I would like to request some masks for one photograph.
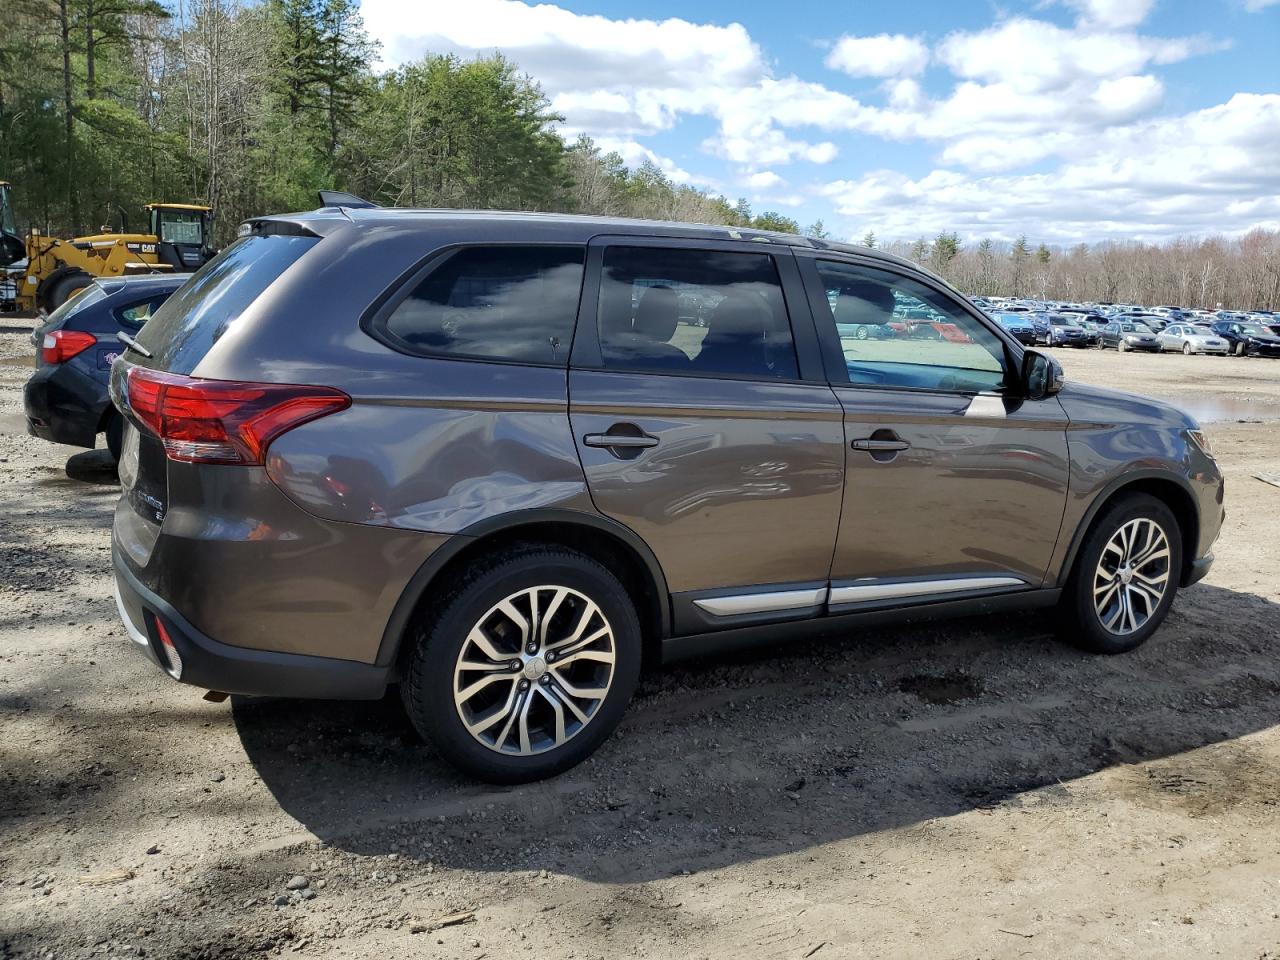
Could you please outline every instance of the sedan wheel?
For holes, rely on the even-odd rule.
[[[1190,343],[1184,343],[1183,346],[1182,351],[1184,355],[1192,355],[1193,351]]]

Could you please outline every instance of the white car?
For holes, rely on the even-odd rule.
[[[1187,323],[1173,323],[1158,334],[1161,351],[1179,350],[1186,355],[1197,353],[1226,355],[1230,349],[1229,343],[1209,328]]]

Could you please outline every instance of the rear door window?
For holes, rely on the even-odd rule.
[[[798,379],[798,366],[787,310],[776,266],[770,254],[676,248],[611,246],[605,249],[598,312],[598,325],[603,364],[607,369],[748,378]]]
[[[508,361],[567,366],[583,277],[585,248],[576,246],[479,246],[459,249],[437,266],[383,319],[374,323],[374,330],[400,350],[434,356]]]
[[[242,313],[276,280],[319,241],[317,237],[276,234],[244,237],[234,242],[198,271],[159,308],[139,335],[139,342],[152,353],[155,368],[188,375],[218,339],[225,335]]]

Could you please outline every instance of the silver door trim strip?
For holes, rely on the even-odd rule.
[[[819,606],[826,602],[828,591],[826,587],[821,588],[711,597],[693,600],[695,605],[706,612],[719,617],[761,613]]]
[[[880,580],[859,581],[847,586],[832,587],[830,591],[830,605],[869,602],[890,599],[908,598],[935,594],[1027,586],[1026,580],[1009,576],[966,576],[925,580],[888,582]]]

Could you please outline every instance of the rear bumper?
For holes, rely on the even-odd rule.
[[[109,404],[106,386],[65,365],[38,367],[24,387],[24,407],[28,433],[54,443],[93,448],[103,415]]]
[[[142,585],[113,547],[113,560],[119,613],[133,645],[157,667],[175,680],[201,688],[234,694],[305,698],[365,700],[382,697],[391,678],[391,668],[347,660],[244,648],[223,644],[199,632],[169,604]],[[161,644],[155,618],[162,619],[165,631],[177,652],[181,667],[176,669]]]

